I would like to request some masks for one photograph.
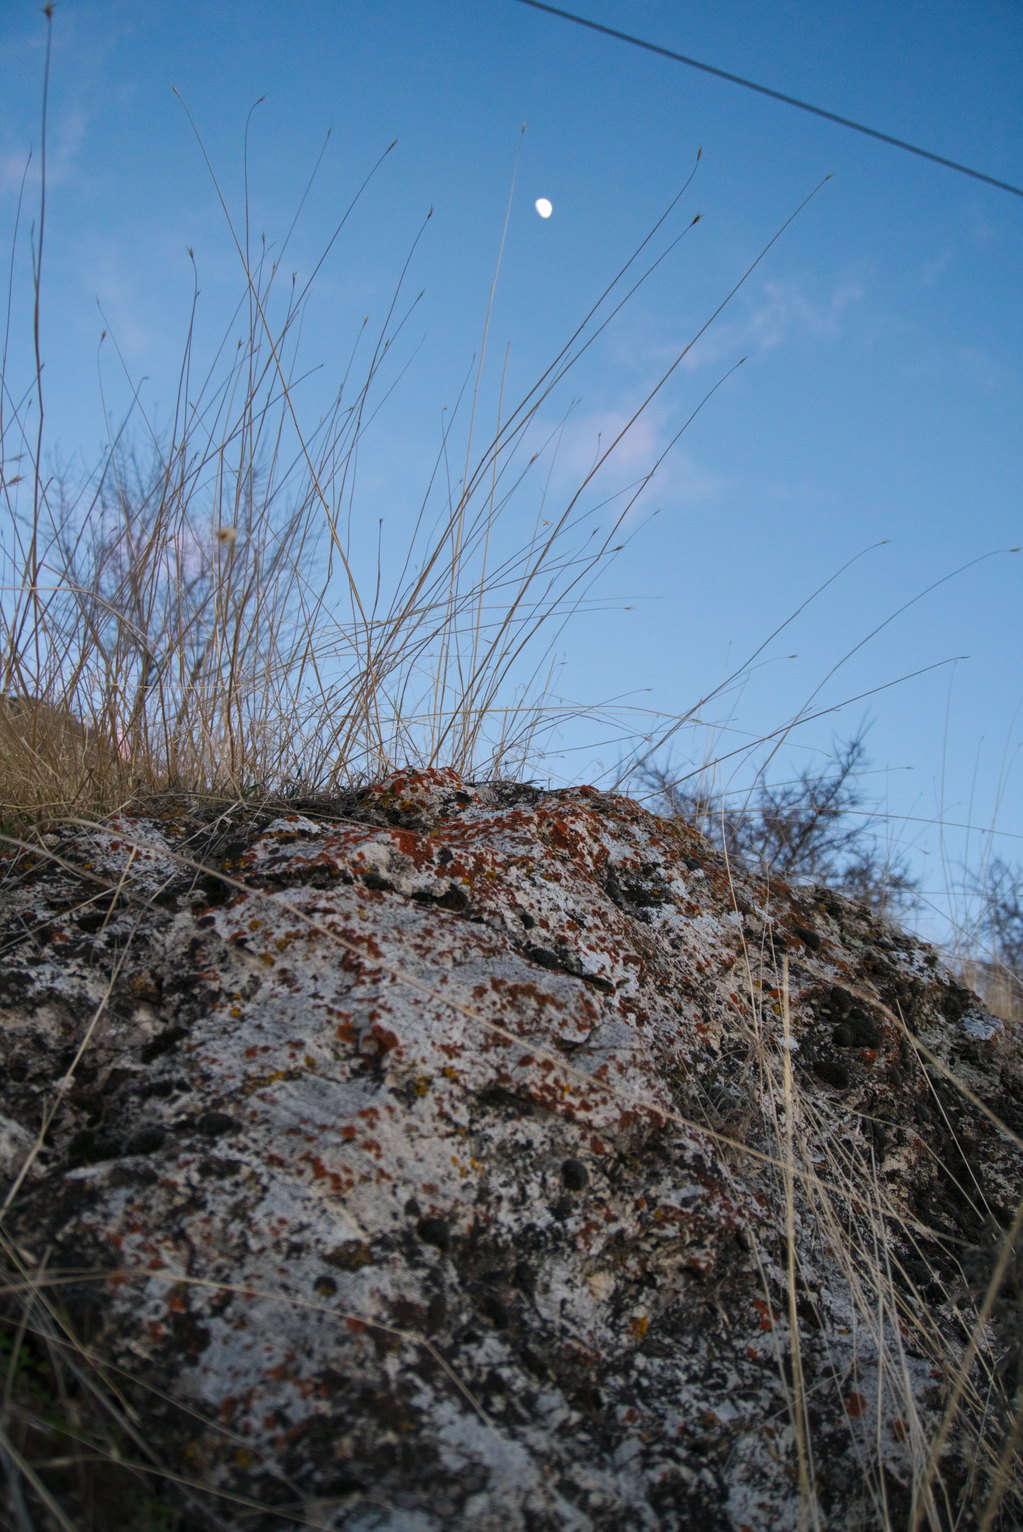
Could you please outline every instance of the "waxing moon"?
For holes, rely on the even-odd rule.
[[[553,209],[551,201],[544,197],[536,199],[535,208],[541,218],[546,219],[551,216]]]

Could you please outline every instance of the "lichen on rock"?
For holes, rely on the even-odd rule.
[[[729,867],[692,828],[591,788],[553,791],[407,771],[345,799],[207,811],[169,799],[5,853],[0,899],[4,951],[0,1172],[6,1179],[5,1238],[25,1281],[10,1283],[6,1317],[17,1325],[33,1272],[41,1293],[51,1279],[74,1337],[154,1448],[182,1528],[327,1526],[373,1532],[694,1527],[706,1529],[980,1525],[1020,1371],[1009,1261],[979,1329],[978,1311],[1018,1210],[1023,1162],[1023,1049],[1019,1028],[991,1017],[922,944],[830,892],[764,881]]]

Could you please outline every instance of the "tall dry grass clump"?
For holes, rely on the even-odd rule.
[[[34,697],[0,696],[0,801],[6,806],[23,805],[42,810],[48,803],[60,805],[72,793],[76,799],[89,793],[100,798],[121,773],[121,761],[114,743],[96,729],[85,726],[65,708],[58,707]]]
[[[0,695],[36,702],[39,718],[67,720],[61,740],[12,732],[18,764],[0,785],[0,814],[107,810],[131,792],[179,789],[230,796],[302,788],[326,793],[398,765],[443,763],[473,776],[520,771],[558,719],[545,694],[552,644],[563,619],[583,606],[592,579],[621,546],[622,524],[657,463],[608,523],[585,495],[622,439],[765,253],[773,239],[655,385],[561,510],[548,512],[539,478],[555,444],[534,447],[539,411],[622,306],[695,225],[698,215],[673,232],[669,221],[693,177],[603,292],[535,385],[513,406],[487,392],[487,327],[457,415],[448,424],[402,556],[367,563],[355,481],[359,446],[395,380],[395,348],[416,299],[406,300],[407,260],[381,324],[364,322],[329,406],[318,418],[305,419],[299,336],[312,284],[380,163],[356,192],[308,279],[285,278],[280,251],[251,235],[247,206],[235,217],[207,160],[238,262],[241,292],[232,326],[208,349],[200,335],[197,275],[170,425],[162,435],[152,429],[137,396],[90,480],[72,483],[49,469],[44,381],[46,184],[44,99],[39,206],[33,237],[30,305],[34,374],[26,388],[13,379],[9,340],[20,316],[13,296],[8,308],[1,403]],[[526,497],[535,509],[528,537],[512,531]],[[89,738],[92,757],[72,745]]]

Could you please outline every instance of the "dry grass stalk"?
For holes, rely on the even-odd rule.
[[[101,730],[85,725],[66,708],[53,705],[35,697],[0,697],[0,816],[30,809],[35,812],[62,805],[70,798],[104,800],[125,775],[128,764]]]

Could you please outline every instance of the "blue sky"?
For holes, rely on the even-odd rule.
[[[513,175],[515,188],[489,332],[488,409],[507,348],[506,398],[525,394],[703,157],[656,250],[702,215],[541,412],[536,434],[562,429],[546,505],[565,502],[602,444],[623,424],[792,212],[831,175],[659,393],[590,498],[595,505],[638,481],[710,389],[745,357],[693,421],[625,521],[631,539],[596,588],[601,609],[580,611],[559,637],[557,695],[591,705],[616,697],[623,729],[653,727],[708,695],[849,559],[870,548],[761,653],[756,667],[674,742],[674,762],[733,750],[788,723],[815,696],[814,711],[884,688],[792,732],[771,768],[774,777],[826,761],[832,739],[867,725],[874,774],[864,780],[939,906],[967,860],[1023,859],[1023,554],[985,558],[856,645],[908,601],[964,564],[1023,542],[1023,304],[1023,200],[752,93],[507,0],[345,0],[345,4],[61,0],[54,18],[43,318],[49,445],[65,464],[94,464],[128,397],[106,328],[156,425],[170,416],[193,289],[192,249],[201,289],[198,334],[214,346],[241,292],[239,265],[182,101],[194,117],[232,210],[243,205],[242,151],[249,110],[249,198],[252,226],[280,246],[329,128],[327,152],[287,251],[287,265],[307,275],[366,172],[397,138],[318,276],[302,335],[310,419],[337,381],[364,314],[381,322],[426,211],[406,290],[421,297],[395,346],[394,386],[360,452],[357,514],[399,549],[426,485],[442,427],[480,344]],[[1015,0],[857,4],[579,0],[580,13],[865,123],[1017,185],[1023,180],[1023,17]],[[37,0],[10,0],[0,21],[0,238],[8,250],[27,151],[37,147],[45,29]],[[561,740],[568,752],[536,774],[578,783],[616,772],[618,727],[579,720]],[[25,302],[16,303],[11,356],[26,362],[31,338]],[[748,782],[751,766],[739,755],[721,773],[721,786]],[[536,493],[525,486],[522,525],[537,515]],[[548,221],[533,210],[542,195],[554,204]]]

